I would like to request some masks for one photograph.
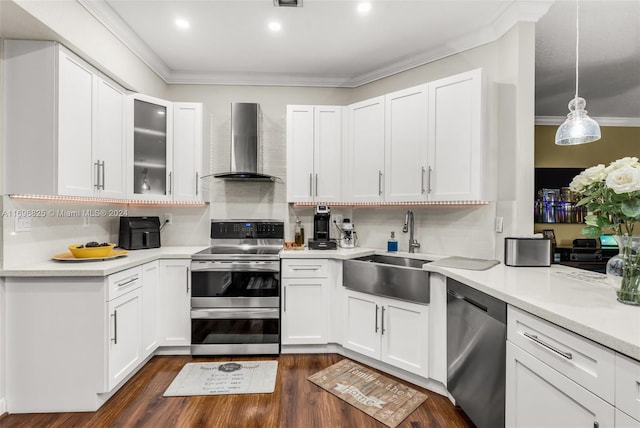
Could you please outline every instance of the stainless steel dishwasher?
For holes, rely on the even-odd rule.
[[[489,428],[504,427],[505,421],[506,307],[505,303],[454,280],[447,278],[447,389],[462,409],[478,428]]]

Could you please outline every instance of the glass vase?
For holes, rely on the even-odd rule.
[[[640,305],[640,292],[639,288],[640,282],[640,237],[633,237],[626,234],[614,236],[619,248],[619,254],[613,257],[607,262],[606,271],[608,281],[615,291],[619,302],[632,305]]]

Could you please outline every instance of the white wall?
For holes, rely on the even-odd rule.
[[[105,28],[81,5],[76,1],[43,1],[21,0],[1,0],[4,19],[3,26],[7,27],[0,30],[2,37],[41,38],[42,34],[50,34],[67,47],[101,70],[128,89],[158,97],[164,97],[167,85],[117,38]],[[42,23],[42,29],[37,23]]]

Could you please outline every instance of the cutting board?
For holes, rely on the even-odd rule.
[[[472,270],[485,270],[490,268],[500,263],[498,260],[492,260],[469,258],[453,256],[434,261],[429,263],[430,265],[435,266],[454,268]]]

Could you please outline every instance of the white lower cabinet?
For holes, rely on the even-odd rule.
[[[144,359],[153,353],[158,346],[159,330],[158,325],[160,321],[158,314],[159,298],[159,262],[155,261],[142,266],[142,358]]]
[[[615,428],[640,428],[640,421],[634,419],[628,415],[616,408],[615,421]]]
[[[616,369],[615,392],[616,422],[616,428],[640,428],[640,361],[635,360],[620,354],[616,354],[615,365]]]
[[[344,288],[343,335],[342,345],[346,348],[421,376],[428,377],[429,325],[429,310],[428,306],[371,295],[350,290]]]
[[[330,261],[322,259],[305,260],[301,259],[282,260],[282,272],[281,345],[328,344],[329,328],[329,308],[328,301],[329,295]]]
[[[139,287],[113,300],[108,303],[109,342],[108,347],[108,392],[126,378],[142,360],[141,348],[142,336],[142,289]]]
[[[302,278],[300,279],[282,279],[282,328],[281,341],[282,345],[301,344],[328,344],[327,280],[323,278],[313,279]]]
[[[596,427],[601,428],[614,427],[614,407],[512,343],[507,341],[506,404],[506,412],[505,419],[507,427],[519,428],[560,427],[564,428],[575,427]]]
[[[536,427],[590,427],[603,428],[616,426],[615,420],[614,395],[616,384],[615,352],[578,335],[509,305],[507,315],[508,321],[506,366],[506,426],[515,428]]]
[[[189,346],[191,342],[190,298],[191,294],[190,260],[176,259],[159,260],[160,314],[160,346]]]

